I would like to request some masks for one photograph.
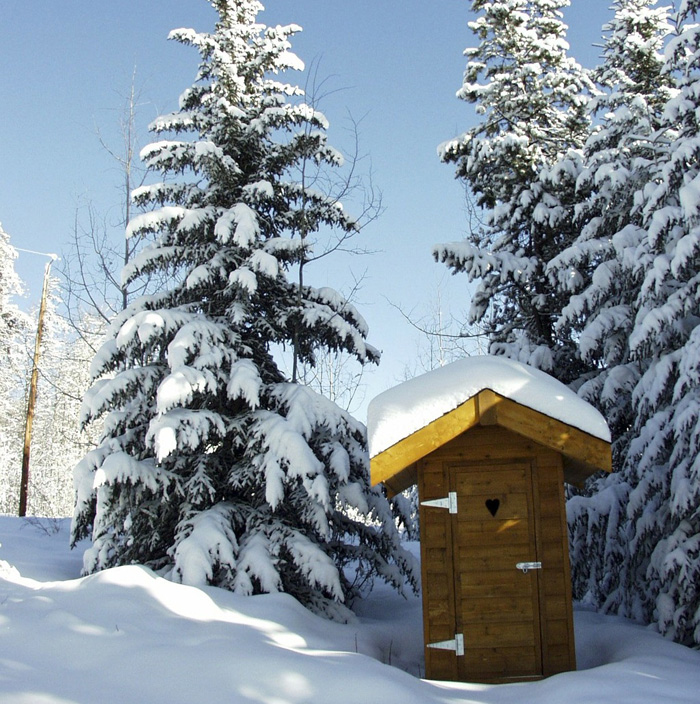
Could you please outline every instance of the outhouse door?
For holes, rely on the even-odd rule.
[[[426,499],[421,505],[422,539],[426,541],[424,580],[438,584],[446,573],[444,610],[437,603],[441,596],[427,593],[425,602],[426,677],[485,682],[543,677],[543,643],[540,614],[540,558],[537,547],[533,468],[530,459],[511,461],[442,463],[443,476],[449,490],[447,509],[443,501]]]

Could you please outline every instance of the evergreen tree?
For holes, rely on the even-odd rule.
[[[685,644],[700,644],[700,456],[697,428],[700,422],[700,297],[700,188],[698,116],[700,87],[700,31],[697,22],[699,0],[683,1],[676,17],[676,32],[666,46],[663,76],[673,77],[676,86],[665,104],[653,141],[653,162],[634,194],[631,224],[635,235],[628,239],[640,274],[633,295],[633,321],[629,336],[629,356],[640,368],[630,395],[634,413],[619,477],[608,480],[599,493],[580,501],[576,512],[588,520],[589,532],[599,532],[602,525],[619,523],[623,533],[616,541],[615,530],[606,532],[624,559],[614,600],[607,605],[624,614],[655,623],[661,632]],[[623,517],[609,495],[616,486],[622,494]],[[610,574],[618,567],[617,558],[603,566]],[[612,238],[620,259],[619,234]]]
[[[647,366],[646,360],[630,352],[629,341],[639,304],[640,286],[650,258],[642,246],[645,236],[641,194],[645,185],[654,179],[664,126],[662,111],[672,94],[673,79],[664,69],[663,42],[670,28],[667,8],[656,8],[656,0],[619,0],[613,4],[614,17],[605,27],[604,63],[592,73],[601,91],[591,103],[601,122],[586,142],[583,170],[577,181],[577,218],[582,234],[549,266],[572,296],[557,325],[574,331],[579,341],[579,353],[590,369],[578,392],[604,413],[612,431],[614,467],[623,466],[633,437],[636,409],[631,396]],[[626,509],[630,486],[622,473],[591,481],[584,495],[568,502],[572,543],[572,572],[575,596],[592,600],[609,610],[623,607],[631,563],[627,550],[629,531]]]
[[[316,349],[350,352],[362,363],[379,359],[376,351],[365,342],[367,327],[356,309],[330,288],[317,289],[287,274],[302,271],[311,253],[310,235],[323,226],[353,233],[357,226],[336,201],[290,177],[306,163],[340,164],[341,156],[326,143],[326,118],[303,101],[303,91],[280,80],[281,71],[303,68],[288,43],[298,26],[266,28],[256,20],[262,5],[255,0],[209,0],[219,15],[214,34],[178,29],[170,37],[199,51],[201,59],[196,83],[181,96],[179,111],[156,120],[151,130],[174,135],[151,144],[141,154],[150,169],[163,175],[163,181],[137,189],[134,201],[152,209],[131,219],[130,234],[154,233],[155,241],[125,269],[128,281],[154,273],[169,274],[170,286],[164,291],[139,298],[114,319],[107,341],[93,360],[94,385],[84,401],[86,421],[107,413],[102,443],[76,467],[77,502],[73,525],[73,542],[90,534],[93,544],[83,559],[86,572],[132,562],[142,563],[189,584],[215,584],[243,594],[286,591],[319,613],[338,614],[357,591],[342,569],[350,560],[359,564],[360,574],[378,575],[400,589],[406,580],[417,581],[411,557],[401,546],[388,503],[379,490],[369,488],[365,428],[327,399],[284,378],[273,356],[279,348],[291,348],[298,364],[313,364]]]
[[[628,341],[634,321],[636,301],[645,267],[648,263],[639,247],[643,234],[639,190],[654,177],[663,109],[672,92],[672,78],[664,72],[663,42],[670,28],[667,8],[655,8],[656,0],[618,0],[613,6],[615,17],[605,27],[604,63],[592,73],[601,91],[592,101],[593,112],[602,120],[586,142],[583,169],[578,178],[576,220],[581,232],[575,242],[550,263],[550,272],[556,275],[562,288],[572,296],[557,322],[557,329],[572,331],[579,341],[579,353],[591,371],[579,393],[604,412],[613,432],[616,460],[625,456],[632,416],[631,392],[641,373],[639,361],[630,358]]]
[[[13,297],[22,293],[23,289],[22,283],[14,268],[14,261],[17,257],[17,250],[11,245],[9,236],[0,225],[0,352],[3,361],[0,367],[0,512],[16,513],[19,501],[19,490],[22,456],[25,398],[27,379],[27,357],[25,347],[25,340],[29,325],[28,317],[13,303]]]
[[[668,43],[666,71],[676,77],[678,93],[670,99],[663,114],[667,149],[660,154],[658,174],[645,188],[643,208],[646,237],[643,245],[650,258],[641,286],[639,308],[630,340],[631,352],[649,365],[634,390],[633,399],[636,407],[635,434],[623,469],[632,487],[628,512],[632,527],[630,550],[638,575],[645,577],[646,590],[639,595],[639,583],[630,581],[631,602],[639,598],[645,617],[655,620],[661,631],[681,642],[700,644],[700,440],[697,430],[700,420],[700,169],[700,28],[697,23],[699,0],[683,0],[677,18],[677,35]]]
[[[579,376],[572,340],[558,334],[553,325],[563,304],[558,288],[547,278],[547,264],[575,239],[576,230],[573,221],[574,186],[580,165],[580,152],[589,128],[587,105],[591,83],[579,65],[568,56],[561,9],[569,4],[567,0],[472,0],[472,11],[483,13],[469,26],[480,41],[479,46],[465,50],[468,61],[459,97],[475,105],[481,120],[473,129],[440,147],[441,160],[457,164],[457,175],[477,198],[477,204],[486,210],[486,226],[471,234],[468,241],[439,245],[434,256],[456,272],[466,272],[470,280],[480,280],[470,311],[471,322],[482,322],[491,337],[491,351],[511,356],[550,372],[567,382]]]
[[[7,344],[7,340],[11,338],[13,331],[22,325],[24,317],[12,302],[13,296],[21,294],[23,290],[22,283],[14,268],[14,261],[17,257],[17,251],[10,243],[10,238],[0,223],[0,332],[2,344]]]

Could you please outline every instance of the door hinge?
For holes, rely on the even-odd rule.
[[[516,569],[520,569],[523,573],[527,573],[529,569],[530,570],[538,569],[542,569],[542,563],[539,561],[535,562],[520,562],[516,564]]]
[[[430,648],[445,650],[453,650],[457,656],[462,656],[465,654],[464,647],[464,638],[463,634],[455,634],[455,638],[451,640],[442,641],[428,644],[427,647]]]
[[[421,505],[425,506],[443,508],[447,508],[450,514],[457,514],[457,493],[453,491],[449,492],[447,497],[441,499],[429,500],[421,502]]]

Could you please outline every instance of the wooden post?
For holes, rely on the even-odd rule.
[[[22,517],[26,516],[29,475],[29,466],[33,419],[37,393],[38,369],[45,311],[48,293],[49,274],[52,263],[56,259],[56,255],[48,255],[52,259],[46,264],[43,284],[33,359],[32,373],[30,383],[26,417],[23,452],[18,516]]]

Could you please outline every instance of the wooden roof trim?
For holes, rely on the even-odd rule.
[[[591,473],[602,470],[608,472],[612,471],[612,460],[610,443],[556,419],[488,391],[495,399],[490,401],[489,414],[482,414],[481,425],[495,424],[519,434],[544,446],[557,451],[574,461],[577,465],[589,467]]]
[[[456,408],[388,448],[371,459],[371,483],[375,485],[383,482],[394,494],[411,485],[403,483],[414,474],[408,471],[399,478],[398,474],[432,452],[476,425],[498,425],[561,453],[572,460],[579,478],[599,470],[612,471],[610,444],[581,430],[504,397],[486,388]]]
[[[375,485],[389,480],[402,470],[416,462],[461,434],[478,423],[479,419],[477,397],[472,397],[452,411],[442,416],[388,448],[371,459],[371,483]]]
[[[403,469],[393,476],[383,482],[388,498],[392,498],[406,489],[411,486],[418,483],[418,465],[415,463]]]

